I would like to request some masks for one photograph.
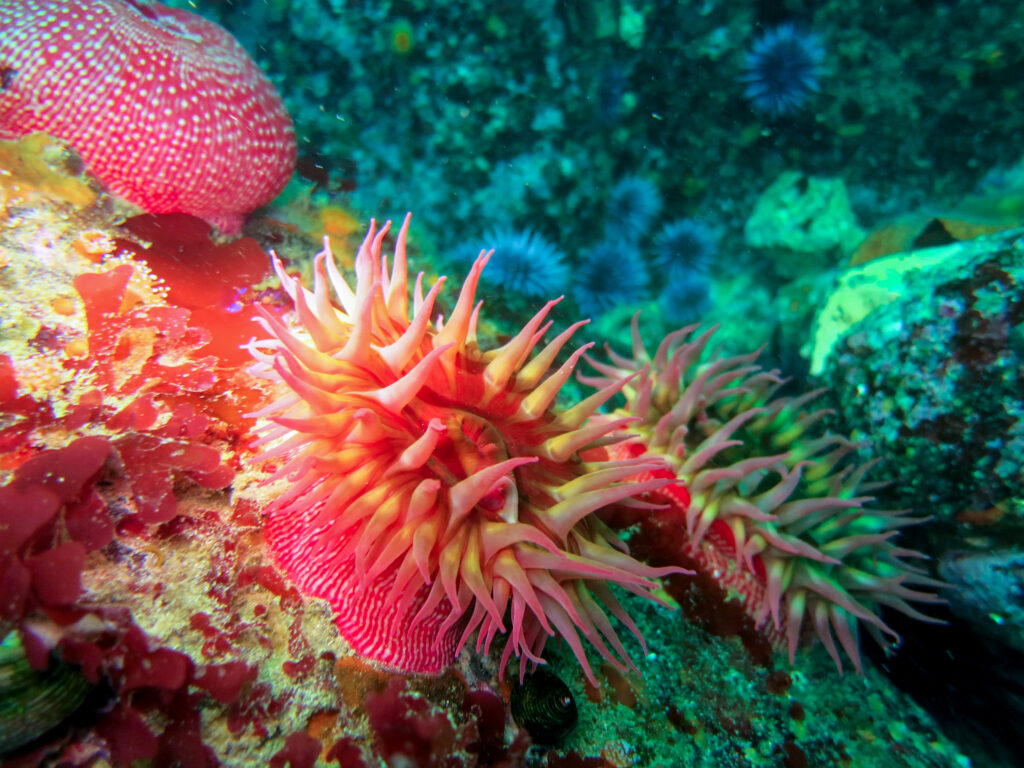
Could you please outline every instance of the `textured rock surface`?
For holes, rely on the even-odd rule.
[[[945,247],[887,257],[845,274],[816,320],[812,372],[820,372],[840,403],[842,419],[883,458],[880,475],[898,483],[894,496],[904,505],[929,505],[928,512],[951,524],[1019,526],[1016,502],[1024,489],[1021,460],[1024,449],[1024,391],[1020,361],[1024,346],[1024,244],[1021,229]]]
[[[843,425],[872,445],[872,453],[883,458],[876,474],[892,484],[883,491],[885,503],[935,517],[934,522],[912,533],[916,545],[940,560],[940,572],[955,588],[948,596],[953,613],[986,637],[998,639],[1010,647],[1021,649],[1024,542],[1024,334],[1024,244],[1021,230],[1011,230],[971,241],[878,259],[844,274],[817,317],[813,334],[812,367],[832,389]]]

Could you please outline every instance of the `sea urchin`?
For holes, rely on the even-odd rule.
[[[569,279],[569,270],[557,248],[537,232],[529,229],[518,230],[504,227],[490,230],[484,239],[488,249],[493,250],[489,272],[481,276],[481,282],[484,286],[501,290],[506,297],[519,297],[527,301],[533,301],[562,293]]]
[[[583,253],[581,262],[574,271],[572,295],[583,313],[597,317],[621,304],[629,304],[642,300],[646,293],[649,279],[644,262],[636,245],[624,240],[614,241],[604,240]]]
[[[639,632],[608,588],[610,583],[652,600],[656,578],[680,569],[647,567],[630,557],[623,543],[592,512],[612,503],[642,505],[630,497],[665,485],[664,478],[631,484],[625,478],[663,466],[661,460],[583,461],[578,452],[585,447],[615,442],[626,419],[590,424],[587,419],[627,383],[620,380],[564,412],[551,406],[588,344],[549,374],[556,356],[583,322],[574,324],[533,355],[552,323],[544,320],[558,300],[549,302],[503,347],[484,351],[477,345],[475,291],[490,254],[480,252],[446,321],[431,319],[443,277],[423,296],[421,273],[417,280],[410,314],[405,249],[408,216],[397,238],[392,270],[380,251],[389,227],[371,228],[355,259],[356,287],[342,278],[328,249],[315,258],[313,291],[307,290],[274,259],[277,273],[296,310],[294,326],[264,310],[262,322],[272,338],[249,343],[256,373],[278,383],[286,394],[263,409],[265,458],[284,459],[267,482],[286,481],[286,489],[266,509],[265,535],[273,560],[305,594],[329,600],[340,632],[359,654],[403,671],[433,673],[448,665],[474,632],[485,653],[497,633],[508,632],[500,667],[515,653],[522,667],[539,660],[548,636],[563,636],[593,682],[579,634],[589,640],[606,660],[621,669],[630,662],[605,610],[640,638]]]
[[[820,80],[823,74],[824,48],[817,35],[803,30],[791,23],[784,23],[767,31],[756,42],[744,61],[740,82],[744,84],[746,97],[754,109],[773,118],[796,111],[814,94],[820,90]]]

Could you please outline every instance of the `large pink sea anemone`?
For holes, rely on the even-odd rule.
[[[623,543],[592,513],[612,503],[641,505],[630,497],[665,485],[664,478],[631,484],[626,478],[664,466],[660,459],[585,462],[579,450],[621,439],[620,429],[630,419],[587,420],[627,383],[619,380],[566,411],[552,405],[588,344],[555,368],[556,357],[582,323],[574,324],[541,347],[552,323],[545,318],[559,300],[549,302],[505,346],[484,350],[477,344],[475,292],[489,253],[476,258],[449,318],[432,320],[443,277],[424,295],[419,274],[410,311],[405,247],[408,217],[398,236],[391,270],[380,251],[389,227],[371,228],[356,257],[354,289],[340,274],[328,249],[316,256],[313,291],[307,290],[275,260],[276,271],[296,310],[287,320],[262,312],[269,339],[250,343],[255,372],[279,384],[284,395],[258,414],[267,422],[261,441],[265,457],[283,461],[269,480],[282,491],[266,511],[266,540],[274,561],[305,593],[330,601],[341,634],[359,654],[405,671],[432,673],[444,668],[475,632],[478,648],[487,649],[497,633],[508,633],[500,667],[515,653],[522,663],[539,662],[548,636],[561,635],[593,682],[580,634],[609,662],[622,669],[629,659],[607,613],[613,615],[642,641],[638,630],[611,592],[612,583],[651,600],[656,578],[680,569],[647,567],[630,557]]]

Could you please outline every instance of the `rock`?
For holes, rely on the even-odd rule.
[[[788,277],[795,277],[810,271],[818,271],[831,267],[839,255],[849,255],[864,238],[865,232],[858,225],[849,203],[843,180],[807,176],[798,171],[786,171],[762,194],[745,226],[744,233],[746,243],[752,247],[771,251],[778,271]]]
[[[808,349],[812,373],[820,375],[833,389],[843,423],[854,435],[872,442],[875,454],[884,457],[878,474],[898,484],[887,493],[897,505],[914,507],[952,526],[1002,537],[1022,526],[1024,431],[1024,326],[1024,230],[1017,229],[952,245],[886,257],[845,273],[817,315]]]

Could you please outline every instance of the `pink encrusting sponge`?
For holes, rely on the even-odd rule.
[[[41,131],[68,142],[80,153],[91,172],[117,194],[153,213],[182,212],[196,215],[232,234],[240,229],[243,215],[272,200],[286,184],[295,166],[296,146],[292,123],[275,88],[228,31],[192,13],[145,0],[0,0],[0,135],[9,138]]]
[[[498,633],[508,633],[500,666],[515,652],[522,666],[539,661],[549,635],[563,636],[593,682],[580,634],[609,662],[620,669],[630,663],[608,612],[639,638],[639,631],[608,588],[613,584],[652,600],[657,578],[681,569],[649,567],[630,557],[623,543],[592,513],[610,504],[644,505],[631,498],[671,481],[627,482],[633,475],[665,466],[660,459],[585,462],[578,453],[585,447],[616,442],[627,419],[591,425],[587,419],[625,385],[619,381],[565,411],[552,405],[588,344],[555,367],[555,358],[583,322],[573,325],[540,347],[552,324],[545,319],[558,300],[549,302],[506,345],[485,351],[477,345],[477,285],[490,253],[476,258],[448,320],[432,319],[443,277],[424,296],[419,275],[410,312],[405,245],[408,217],[398,236],[392,270],[380,253],[388,224],[378,232],[373,224],[356,257],[354,289],[339,273],[329,249],[316,256],[314,290],[308,291],[275,260],[278,277],[296,309],[290,323],[263,310],[263,323],[271,339],[251,342],[255,373],[278,383],[285,394],[257,415],[269,422],[260,441],[266,458],[281,462],[267,482],[280,483],[281,493],[266,511],[265,536],[274,561],[306,593],[331,602],[340,632],[359,654],[407,672],[434,673],[451,664],[460,647],[474,635],[484,652]]]

